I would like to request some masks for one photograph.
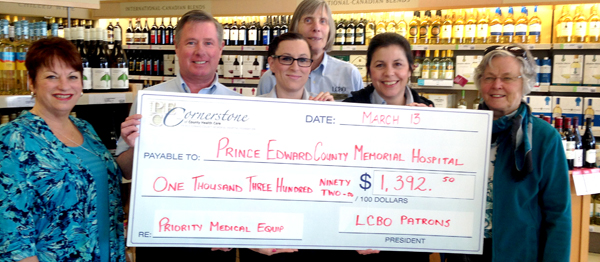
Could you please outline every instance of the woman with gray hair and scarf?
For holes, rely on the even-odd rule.
[[[571,214],[569,176],[566,159],[560,136],[556,130],[546,122],[533,116],[530,108],[523,100],[523,96],[529,93],[535,82],[535,64],[530,52],[518,45],[492,46],[485,49],[483,60],[475,70],[476,87],[481,91],[483,100],[480,109],[493,111],[493,129],[489,168],[484,230],[484,246],[483,255],[463,255],[449,254],[447,262],[460,261],[569,261],[571,234]]]

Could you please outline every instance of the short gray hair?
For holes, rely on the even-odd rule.
[[[331,10],[329,6],[326,1],[320,0],[303,0],[297,7],[293,15],[293,17],[290,23],[290,31],[298,33],[298,25],[302,16],[307,15],[312,15],[316,11],[324,8],[326,12],[327,16],[329,29],[329,33],[327,41],[324,50],[325,52],[331,51],[334,44],[335,38],[335,33],[336,29],[334,21]]]
[[[177,23],[175,33],[175,40],[176,44],[179,43],[180,37],[180,33],[184,25],[188,23],[195,22],[212,22],[215,26],[219,43],[219,47],[223,40],[223,28],[221,24],[209,13],[201,10],[191,10],[184,14],[181,18]]]
[[[536,65],[533,57],[529,50],[527,50],[524,46],[516,44],[512,44],[513,46],[517,46],[521,48],[526,51],[526,59],[520,56],[516,56],[510,52],[505,50],[496,50],[492,51],[484,56],[482,60],[475,70],[474,76],[476,88],[481,91],[481,78],[486,68],[491,65],[493,58],[498,57],[512,57],[517,59],[521,66],[520,73],[522,77],[523,85],[522,95],[524,96],[530,93],[536,81],[536,74],[535,69]]]

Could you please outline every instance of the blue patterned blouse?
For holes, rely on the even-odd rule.
[[[17,261],[34,255],[41,261],[99,261],[100,257],[98,239],[96,187],[93,177],[85,163],[53,134],[43,119],[27,111],[15,120],[0,127],[0,261]],[[83,120],[71,117],[70,119],[92,146],[92,150],[104,160],[108,174],[110,233],[110,262],[125,261],[125,245],[123,233],[123,214],[120,191],[121,172],[113,158],[102,143],[90,124]]]

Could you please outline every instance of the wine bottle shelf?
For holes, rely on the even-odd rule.
[[[555,43],[557,44],[553,44],[553,49],[600,49],[600,43],[569,43],[561,44]]]
[[[108,104],[133,103],[133,96],[132,92],[111,92],[109,93],[86,93],[77,101],[77,105],[91,105]],[[29,107],[33,107],[35,100],[29,95],[4,95],[0,97],[0,108],[12,108]]]
[[[173,76],[155,76],[137,75],[129,75],[129,79],[132,80],[142,80],[161,81],[166,81],[176,78]]]
[[[574,86],[564,85],[566,86],[560,85],[553,85],[549,86],[549,92],[568,92],[589,93],[594,93],[598,91],[596,90],[600,91],[600,86]]]
[[[143,50],[175,50],[175,46],[173,45],[123,45],[123,49]]]

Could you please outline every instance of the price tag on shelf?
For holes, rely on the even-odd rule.
[[[591,169],[586,169],[576,170],[572,171],[574,185],[576,190],[576,194],[579,196],[583,195],[587,195],[600,193],[600,169],[596,168]]]
[[[341,50],[344,51],[356,51],[357,49],[357,47],[355,46],[342,46]]]
[[[242,50],[245,51],[255,51],[256,49],[256,47],[254,46],[242,46]]]
[[[412,50],[427,50],[428,48],[428,46],[426,45],[413,45],[412,48]]]
[[[578,87],[577,88],[577,92],[596,92],[596,87],[582,86]]]
[[[531,50],[535,49],[535,45],[533,44],[528,44],[530,45],[525,45],[526,49]]]
[[[561,49],[583,49],[583,44],[561,44]]]
[[[232,83],[237,84],[242,84],[246,83],[246,79],[232,79]]]
[[[89,94],[88,104],[112,104],[125,103],[126,101],[126,94],[122,93],[109,93],[105,94]]]
[[[458,50],[473,50],[475,49],[475,45],[458,45]]]
[[[30,97],[32,96],[28,96],[24,95],[26,96],[15,96],[7,97],[6,99],[7,103],[7,107],[11,108],[20,107],[32,107],[35,103],[35,98]]]

